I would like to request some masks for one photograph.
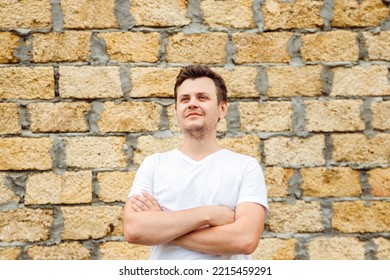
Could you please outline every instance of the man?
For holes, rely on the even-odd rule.
[[[152,245],[150,259],[250,259],[250,254],[256,249],[262,233],[268,208],[265,185],[261,168],[256,159],[221,148],[217,142],[217,123],[226,116],[228,107],[226,86],[222,78],[206,66],[192,65],[183,68],[177,77],[175,87],[176,117],[184,135],[184,141],[180,148],[168,152],[155,154],[147,157],[138,169],[133,185],[124,209],[124,234],[127,242],[146,245]]]

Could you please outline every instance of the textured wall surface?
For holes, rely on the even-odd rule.
[[[229,116],[217,127],[221,146],[256,157],[264,170],[267,182],[270,210],[262,240],[253,259],[390,259],[390,1],[386,0],[187,0],[26,0],[12,1],[0,0],[0,259],[145,259],[149,248],[125,243],[122,234],[122,209],[138,166],[148,154],[177,147],[182,137],[175,119],[173,92],[174,79],[182,66],[194,63],[208,64],[226,79],[230,100]]]

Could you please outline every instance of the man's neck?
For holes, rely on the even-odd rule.
[[[218,144],[215,136],[212,136],[206,137],[202,139],[196,139],[187,135],[185,135],[183,144],[180,149],[181,153],[182,152],[194,160],[201,160],[211,154],[221,149],[221,148]]]

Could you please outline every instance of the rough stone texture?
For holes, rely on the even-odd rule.
[[[302,182],[301,187],[304,196],[321,197],[353,197],[360,196],[362,192],[359,180],[359,172],[348,167],[333,167],[330,169],[323,167],[319,167],[315,168],[305,168],[301,169]]]
[[[154,131],[158,130],[158,126],[160,121],[160,117],[161,105],[155,102],[123,102],[119,104],[112,102],[106,102],[101,113],[101,117],[97,122],[100,132],[137,132]]]
[[[70,242],[68,243],[61,243],[57,245],[49,246],[33,246],[27,250],[28,255],[30,256],[32,260],[88,260],[90,257],[90,251],[78,242]]]
[[[13,242],[17,241],[22,242],[24,241],[29,242],[43,241],[49,239],[50,235],[50,227],[53,221],[53,211],[48,209],[33,209],[24,208],[8,211],[0,211],[0,242]]]
[[[273,137],[264,141],[264,150],[266,158],[265,161],[267,165],[276,165],[280,164],[290,166],[297,165],[323,165],[325,162],[323,150],[325,148],[324,135],[314,135],[308,138],[299,138],[295,137],[291,138],[287,137]]]
[[[58,103],[32,103],[27,105],[27,110],[30,117],[30,130],[34,132],[84,132],[89,130],[85,117],[87,112],[91,109],[91,105],[85,102],[75,102],[73,103],[62,102]]]
[[[175,104],[174,104],[167,106],[167,113],[169,121],[169,129],[174,132],[179,132],[182,130],[181,129],[177,121],[176,113]],[[217,125],[217,132],[226,132],[227,130],[227,123],[226,118],[224,118],[219,121]]]
[[[288,193],[288,181],[292,175],[293,175],[294,171],[293,169],[288,169],[277,167],[267,167],[264,174],[267,188],[267,195],[269,198],[280,197],[286,197]]]
[[[159,43],[160,38],[159,33],[155,32],[110,32],[108,33],[102,33],[98,34],[98,37],[105,40],[107,47],[107,52],[111,60],[122,62],[157,62],[160,42]]]
[[[50,151],[52,147],[53,139],[47,138],[19,138],[0,138],[0,170],[29,170],[33,169],[42,170],[47,170],[52,168],[52,160],[50,155]]]
[[[341,131],[360,131],[364,130],[365,126],[364,120],[361,117],[361,112],[360,110],[363,102],[359,100],[339,100],[323,101],[311,100],[309,101],[305,101],[306,125],[306,129],[309,131],[322,131],[326,132]]]
[[[102,260],[147,260],[149,256],[149,247],[140,245],[126,243],[124,242],[106,242],[100,245],[100,252]]]
[[[277,66],[275,67],[267,67],[268,83],[268,90],[267,95],[270,97],[281,97],[304,96],[320,96],[322,93],[323,83],[321,79],[322,66],[307,66],[303,67],[281,66],[283,67]]]
[[[59,71],[60,75],[59,84],[59,90],[61,98],[83,98],[81,99],[90,98],[119,98],[124,96],[121,88],[119,67],[110,66],[104,67],[93,67],[89,66],[77,67],[70,66],[68,67],[60,67]]]
[[[19,37],[16,35],[10,32],[0,32],[0,63],[15,63],[19,61],[19,59],[15,57],[14,53],[13,53],[16,48],[18,47],[19,43]],[[0,8],[1,9],[1,3]],[[0,13],[1,15],[1,10]]]
[[[387,76],[388,70],[386,66],[378,65],[373,65],[367,67],[357,66],[350,68],[337,67],[333,69],[333,73],[334,73],[332,90],[330,96],[375,96],[390,95],[390,85]]]
[[[373,196],[384,197],[390,197],[390,168],[383,168],[385,169],[377,168],[379,169],[374,169],[367,172],[368,174],[368,180],[369,184],[371,187],[371,193]]]
[[[294,233],[311,232],[320,232],[324,229],[323,227],[320,203],[315,201],[312,202],[296,201],[296,204],[276,203],[277,202],[270,203],[270,208],[271,210],[267,219],[266,226],[274,232],[290,232]]]
[[[98,196],[100,201],[109,202],[126,202],[128,194],[131,188],[135,175],[136,171],[126,172],[121,172],[115,171],[117,172],[102,172],[97,175],[97,177],[99,184],[99,189]]]
[[[212,34],[203,33],[191,34],[178,33],[168,37],[168,42],[166,48],[166,61],[172,63],[195,63],[199,64],[216,63],[225,63],[226,57],[226,46],[228,38],[227,34],[215,32]]]
[[[35,28],[46,28],[51,27],[51,6],[49,1],[31,0],[12,0],[10,1],[4,1],[0,2],[0,29],[15,28],[24,28],[28,29]]]
[[[170,68],[148,67],[137,67],[131,69],[131,80],[132,88],[130,94],[131,97],[174,97],[174,88],[176,76],[179,74],[180,68]]]
[[[258,136],[253,134],[246,134],[239,137],[226,137],[218,140],[218,143],[224,148],[229,149],[235,152],[247,155],[252,157],[258,160],[259,162],[261,159],[261,153],[259,149],[260,144],[260,140]]]
[[[390,260],[390,240],[380,237],[374,239],[375,244],[377,247],[376,257],[380,260]]]
[[[332,135],[333,141],[333,152],[332,157],[336,162],[371,163],[390,163],[390,134],[377,134],[371,138],[367,138],[364,134],[341,134],[339,135]]]
[[[76,240],[94,238],[92,239],[102,238],[106,236],[117,236],[122,234],[122,216],[123,208],[119,206],[76,206],[74,207],[63,207],[61,208],[64,220],[64,228],[61,236],[63,240]]]
[[[7,187],[6,180],[7,174],[5,173],[0,173],[0,205],[3,204],[11,202],[18,203],[20,200],[19,196],[16,195],[12,189],[8,186]],[[0,255],[1,256],[1,252]]]
[[[66,31],[62,33],[46,33],[48,34],[38,33],[34,34],[33,45],[33,61],[38,63],[53,62],[64,62],[87,61],[89,60],[90,50],[90,39],[91,33],[83,31]]]
[[[27,67],[8,67],[6,68],[0,68],[0,99],[50,99],[55,97],[54,88],[54,73],[52,67],[35,67],[31,68]]]
[[[295,239],[285,239],[269,238],[261,239],[259,244],[255,252],[251,256],[253,260],[295,260],[296,256],[295,248],[297,243]]]
[[[0,260],[17,260],[19,257],[21,250],[21,248],[15,247],[0,247]]]
[[[252,33],[235,33],[232,37],[237,50],[237,54],[234,60],[236,64],[253,63],[288,63],[291,59],[287,47],[288,41],[292,36],[294,34],[287,32],[273,32],[271,33],[256,34]]]
[[[20,124],[19,121],[19,107],[17,104],[13,103],[0,103],[0,134],[16,134],[21,133],[22,129]]]
[[[322,17],[321,19],[320,12],[324,1],[314,0],[297,0],[293,2],[287,2],[279,0],[266,0],[262,6],[262,11],[264,18],[264,29],[267,30],[286,29],[301,28],[314,28],[323,26]]]
[[[352,0],[338,0],[334,2],[334,7],[333,11],[334,15],[331,22],[332,26],[337,27],[356,27],[377,26],[381,24],[381,20],[385,20],[389,13],[388,9],[382,0],[364,0],[360,1]]]
[[[125,137],[106,136],[108,137],[70,137],[65,139],[66,163],[68,167],[85,168],[89,169],[94,168],[124,168],[127,163],[127,157],[125,151],[126,148],[125,143]]]
[[[374,102],[371,104],[372,116],[372,125],[374,129],[382,130],[386,130],[390,129],[390,101],[384,101],[380,102]]]
[[[239,102],[238,107],[240,114],[240,122],[242,130],[251,131],[265,131],[269,132],[280,131],[287,131],[291,130],[292,126],[292,121],[291,117],[293,110],[291,102],[276,101],[260,102]]]
[[[334,202],[333,206],[332,227],[337,230],[343,233],[386,232],[390,231],[390,202],[386,201],[373,201],[371,202],[357,201],[351,202]]]
[[[171,150],[179,147],[182,141],[182,137],[157,138],[150,135],[145,136],[139,136],[137,143],[137,147],[134,152],[133,163],[138,166],[142,163],[146,156],[153,154],[157,152],[163,152]]]
[[[76,29],[81,28],[91,28],[95,29],[110,28],[118,28],[118,24],[116,20],[114,12],[115,8],[115,0],[100,0],[92,2],[88,0],[61,0],[61,7],[64,18],[64,28],[72,28]]]
[[[255,84],[257,77],[257,71],[255,67],[249,67],[239,66],[232,69],[226,69],[221,67],[215,68],[217,67],[211,69],[222,76],[225,82],[227,88],[228,94],[228,98],[242,98],[259,97],[259,93],[256,88]]]
[[[337,237],[329,238],[324,237],[320,237],[308,242],[308,249],[311,260],[365,260],[365,253],[364,242],[356,238]]]
[[[303,60],[308,62],[313,61],[323,61],[327,62],[338,61],[357,61],[359,57],[359,50],[357,42],[357,33],[349,31],[339,30],[337,31],[333,31],[311,34],[303,34],[301,37],[302,43],[301,52]]]
[[[381,60],[390,61],[390,43],[389,45],[390,37],[390,31],[381,31],[380,33],[376,34],[375,35],[369,32],[365,32],[363,33],[365,41],[365,46],[367,47],[369,60]]]
[[[25,205],[38,204],[67,204],[88,203],[92,202],[92,173],[89,171],[81,171],[77,172],[67,172],[60,175],[50,172],[31,174],[28,177],[26,185]]]
[[[182,26],[191,22],[187,15],[187,0],[169,0],[165,1],[151,0],[132,0],[131,3],[131,7],[130,11],[136,26],[141,26],[139,25],[148,26],[162,27],[167,26]]]
[[[226,1],[210,0],[204,0],[206,1],[201,1],[200,8],[204,19],[204,23],[212,27],[240,28],[253,28],[256,26],[253,17],[252,2],[254,1],[248,0],[230,0]]]

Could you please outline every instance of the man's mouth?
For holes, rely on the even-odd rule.
[[[187,117],[196,116],[201,116],[201,114],[197,112],[191,112],[187,114],[186,117],[187,119]]]

